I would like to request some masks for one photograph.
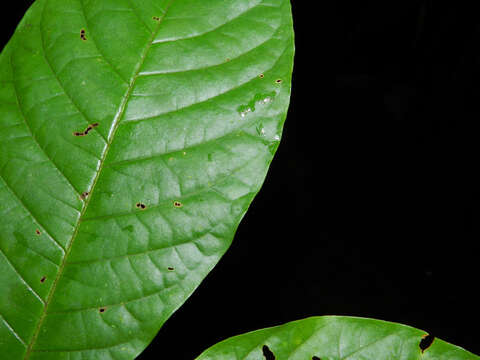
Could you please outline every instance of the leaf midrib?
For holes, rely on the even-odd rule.
[[[28,360],[34,351],[34,348],[44,321],[48,313],[48,308],[55,293],[56,288],[62,276],[73,244],[79,231],[80,225],[87,210],[97,183],[101,175],[108,153],[113,141],[121,119],[125,112],[128,102],[145,61],[156,37],[160,29],[162,22],[174,0],[169,0],[165,8],[165,10],[151,36],[147,45],[144,50],[132,76],[131,80],[112,123],[107,139],[107,143],[102,154],[96,174],[89,192],[90,194],[85,202],[70,241],[67,246],[67,248],[58,272],[46,301],[41,315],[28,346],[23,360]]]

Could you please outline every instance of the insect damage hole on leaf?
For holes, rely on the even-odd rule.
[[[145,210],[147,208],[146,204],[145,204],[141,202],[140,202],[136,204],[136,206],[138,209]]]
[[[432,345],[435,339],[435,336],[428,334],[427,334],[423,336],[419,344],[422,354],[423,353]]]
[[[94,123],[90,125],[89,125],[85,131],[81,132],[74,132],[74,136],[81,137],[88,135],[90,131],[99,126],[99,123]]]
[[[143,203],[140,202],[136,204],[136,207],[142,210],[145,210],[147,206]]]
[[[276,359],[274,354],[273,353],[266,344],[262,348],[263,355],[265,358],[265,360],[274,360]]]
[[[88,40],[87,39],[86,36],[86,32],[85,29],[81,29],[80,34],[80,38],[84,41]]]

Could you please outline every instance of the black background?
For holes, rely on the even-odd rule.
[[[477,13],[464,2],[402,1],[335,1],[332,9],[312,9],[310,2],[294,0],[293,4],[297,49],[292,101],[281,145],[264,186],[241,225],[230,250],[186,304],[170,319],[140,359],[160,359],[191,360],[207,347],[229,336],[310,316],[331,314],[370,317],[402,323],[426,330],[448,341],[480,354],[480,344],[475,326],[480,319],[478,306],[479,199],[478,156],[479,138],[480,21]],[[1,15],[3,47],[31,1],[16,1],[7,11],[4,5]]]

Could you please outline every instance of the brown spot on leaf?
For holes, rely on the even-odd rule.
[[[103,313],[107,310],[106,309],[105,307],[101,307],[100,309],[99,307],[99,312],[102,313]]]
[[[265,76],[263,73],[259,75],[259,76],[262,80]]]
[[[174,271],[174,268],[172,267],[168,267],[169,272],[170,271]]]
[[[80,137],[88,135],[90,131],[99,126],[99,123],[95,123],[88,126],[85,131],[81,132],[74,132],[74,136]]]
[[[85,200],[89,195],[89,192],[85,192],[81,194],[80,197],[81,200]]]
[[[179,201],[175,201],[174,204],[174,205],[176,208],[180,208],[184,205]]]
[[[94,124],[89,125],[85,131],[85,135],[89,135],[88,134],[93,128],[98,127],[99,124],[98,123],[94,123]]]
[[[41,235],[41,231],[37,229],[36,229],[35,233],[38,235]]]
[[[46,280],[46,276],[43,276],[40,281],[42,283],[44,283]]]
[[[275,82],[278,84],[282,83],[282,80],[281,79],[277,79]]]
[[[88,40],[87,39],[86,36],[86,32],[85,29],[81,29],[80,34],[80,38],[84,41]]]
[[[160,17],[156,16],[153,16],[153,20],[158,21],[160,21]]]
[[[136,204],[136,207],[142,210],[145,210],[146,209],[146,205],[142,203],[140,203],[140,202]]]

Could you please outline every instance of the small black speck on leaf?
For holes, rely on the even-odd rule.
[[[40,281],[42,283],[44,283],[46,280],[46,276],[43,276]]]
[[[142,203],[138,203],[137,202],[136,207],[142,210],[145,210],[146,209],[146,205]]]

